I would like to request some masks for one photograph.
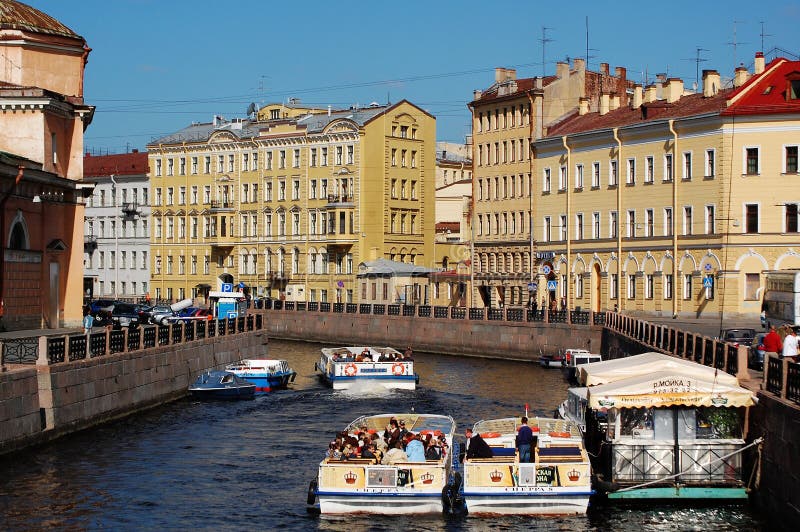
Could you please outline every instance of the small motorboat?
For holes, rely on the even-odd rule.
[[[219,371],[213,370],[202,373],[197,379],[189,388],[189,392],[195,397],[201,399],[217,399],[228,400],[251,399],[255,396],[256,385],[227,371]]]
[[[240,361],[226,366],[225,370],[256,385],[256,393],[263,394],[279,389],[283,389],[287,388],[289,383],[293,382],[296,377],[296,372],[291,368],[286,360],[272,359],[245,359]]]

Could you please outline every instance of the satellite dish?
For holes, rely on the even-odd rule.
[[[250,103],[247,109],[247,115],[252,115],[256,113],[257,111],[257,107],[255,103]]]

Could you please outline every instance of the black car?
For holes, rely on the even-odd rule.
[[[137,327],[142,323],[139,306],[134,304],[126,303],[115,303],[112,311],[111,312],[111,322],[114,328],[131,327]]]
[[[731,328],[729,329],[723,329],[720,334],[719,338],[723,341],[737,345],[751,346],[756,335],[755,329],[751,328]]]

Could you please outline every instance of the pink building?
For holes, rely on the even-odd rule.
[[[0,257],[0,329],[77,327],[82,319],[83,238],[84,196],[90,194],[92,185],[83,184],[83,133],[93,117],[94,108],[83,102],[84,70],[90,50],[83,38],[53,18],[20,2],[0,0],[0,100],[0,235],[2,239],[2,253]]]

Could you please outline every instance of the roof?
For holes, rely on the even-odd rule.
[[[435,224],[435,233],[444,233],[446,232],[457,233],[460,231],[460,222],[440,222]]]
[[[97,156],[86,154],[84,158],[84,177],[100,177],[112,175],[130,175],[147,174],[148,170],[148,157],[146,152],[141,152],[135,151],[130,153]]]
[[[0,0],[0,30],[5,29],[25,30],[37,33],[65,36],[84,40],[78,35],[72,30],[54,18],[24,3],[12,0]]]
[[[533,77],[531,78],[523,78],[512,80],[508,80],[501,83],[496,82],[486,90],[482,91],[481,95],[470,104],[474,104],[497,99],[503,99],[511,97],[519,96],[534,89],[538,78]],[[516,91],[508,93],[500,94],[500,88],[511,84],[516,82]],[[558,79],[557,76],[547,76],[543,78],[542,85],[543,87]]]
[[[359,265],[359,277],[367,275],[383,275],[406,276],[419,276],[436,271],[432,269],[417,265],[411,264],[380,258],[373,261],[366,261]]]
[[[762,114],[793,113],[800,113],[800,98],[791,98],[787,93],[790,89],[790,81],[795,80],[800,82],[800,61],[790,61],[784,58],[776,58],[765,67],[761,75],[752,77],[731,95],[732,104],[721,115]]]
[[[628,357],[581,365],[577,367],[578,379],[583,385],[591,386],[610,383],[635,376],[651,374],[656,371],[679,371],[700,379],[730,384],[737,384],[738,380],[733,376],[721,371],[690,361],[655,352],[651,352]]]

